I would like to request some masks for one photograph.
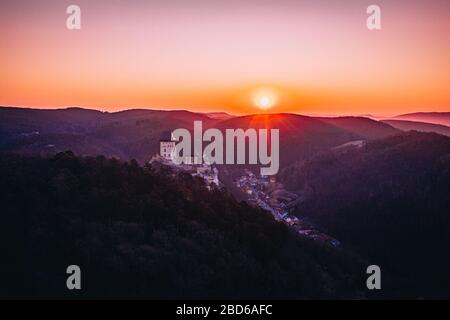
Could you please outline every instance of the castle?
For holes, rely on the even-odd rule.
[[[188,156],[183,158],[183,164],[176,166],[173,162],[175,155],[176,148],[176,143],[172,137],[165,136],[164,138],[160,140],[160,157],[168,161],[170,166],[174,167],[178,170],[182,170],[189,173],[193,176],[197,176],[203,178],[207,184],[209,189],[211,185],[219,186],[220,183],[218,175],[219,173],[217,168],[210,165],[208,161],[204,161],[200,166],[195,163],[201,163],[198,157],[192,156]]]

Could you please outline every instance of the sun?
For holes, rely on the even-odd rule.
[[[261,96],[257,102],[257,106],[262,109],[266,109],[270,108],[273,104],[273,103],[269,97],[267,96]]]
[[[277,95],[273,91],[266,89],[256,91],[253,95],[253,104],[257,107],[262,110],[266,110],[270,109],[276,105],[277,101]]]

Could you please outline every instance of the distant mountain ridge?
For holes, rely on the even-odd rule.
[[[100,154],[125,160],[135,159],[143,163],[159,152],[159,141],[166,133],[179,128],[193,129],[193,123],[197,120],[202,121],[204,129],[212,127],[222,129],[275,128],[280,129],[280,147],[281,163],[286,165],[301,158],[322,150],[334,147],[351,141],[381,138],[400,132],[389,125],[366,118],[357,117],[319,118],[284,113],[265,115],[234,116],[222,113],[213,115],[182,110],[170,111],[135,109],[111,113],[79,108],[45,110],[7,107],[9,108],[0,108],[0,151],[10,151],[33,154],[40,153],[53,153],[71,150],[78,155],[95,155]]]
[[[324,122],[329,123],[337,127],[364,137],[364,138],[373,139],[384,137],[388,135],[398,133],[398,130],[387,124],[374,120],[370,118],[362,117],[353,117],[345,116],[347,117],[323,118],[318,118]]]
[[[235,116],[229,114],[224,112],[210,112],[212,113],[207,113],[207,116],[211,118],[211,119],[224,120],[229,119],[235,117]]]
[[[450,136],[450,127],[448,126],[436,124],[420,122],[403,120],[385,120],[381,122],[388,124],[393,127],[404,131],[408,131],[413,130],[423,132],[433,132],[444,135]]]
[[[412,113],[395,116],[396,117],[391,118],[391,120],[405,120],[412,121],[429,123],[450,126],[450,112],[418,112],[416,113]]]

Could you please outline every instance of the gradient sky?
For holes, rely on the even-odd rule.
[[[81,106],[110,111],[132,108],[183,109],[198,111],[225,111],[237,114],[258,112],[252,101],[252,95],[262,88],[276,94],[278,104],[270,111],[318,114],[369,114],[388,115],[418,111],[450,111],[450,1],[446,0],[338,0],[121,0],[9,0],[0,0],[0,105],[11,106],[50,107]],[[382,9],[382,31],[369,31],[366,27],[366,7],[377,3]],[[82,8],[82,31],[66,30],[66,7],[75,3]]]

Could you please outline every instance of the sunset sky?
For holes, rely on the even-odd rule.
[[[132,108],[185,109],[196,111],[224,111],[236,114],[254,113],[270,108],[270,112],[292,112],[310,114],[366,114],[389,115],[418,111],[450,111],[450,1],[446,0],[342,0],[94,0],[0,0],[0,105],[48,108],[76,106],[112,111]],[[369,31],[366,26],[366,7],[371,4],[380,5],[382,12],[382,31]],[[80,5],[82,14],[82,30],[72,32],[66,28],[66,7],[71,4]]]

